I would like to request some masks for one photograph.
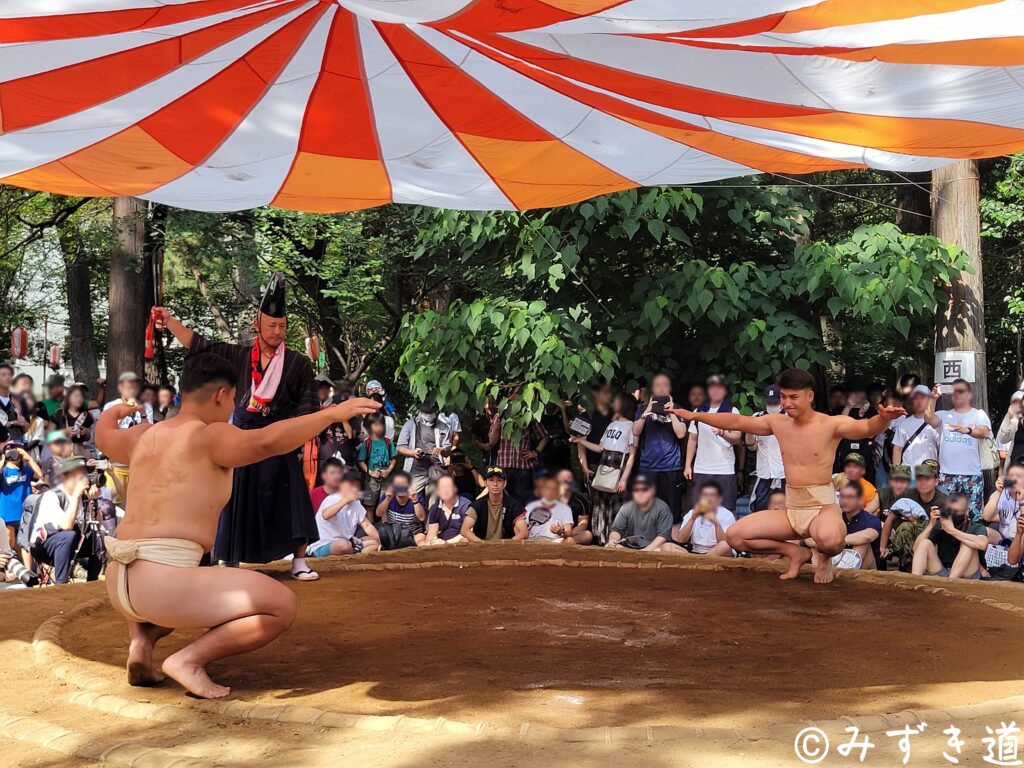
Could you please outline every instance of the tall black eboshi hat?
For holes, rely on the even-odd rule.
[[[274,272],[271,277],[260,305],[259,311],[266,316],[276,318],[286,318],[285,297],[285,282],[283,273],[279,272]]]

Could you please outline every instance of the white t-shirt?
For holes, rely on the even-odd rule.
[[[938,460],[939,431],[929,425],[925,424],[924,420],[915,416],[901,417],[893,437],[893,445],[904,449],[901,463],[914,468],[924,461],[929,459]],[[926,425],[907,448],[907,443],[923,423]]]
[[[619,420],[610,422],[602,437],[600,443],[601,447],[605,450],[624,453],[628,451],[635,441],[635,437],[632,430],[633,422],[626,420]]]
[[[785,475],[781,452],[777,439],[773,434],[766,436],[755,436],[756,459],[756,476],[760,479],[783,479]]]
[[[550,528],[553,523],[572,525],[573,521],[572,512],[569,506],[560,501],[553,502],[546,506],[544,500],[536,500],[526,505],[525,510],[525,519],[529,532],[529,540],[562,539],[562,537],[552,532]]]
[[[313,548],[340,539],[348,540],[354,537],[366,515],[365,507],[358,501],[354,501],[342,508],[333,518],[325,519],[322,512],[340,501],[340,494],[334,494],[325,498],[317,511],[316,520],[320,539],[309,547]]]
[[[694,521],[691,533],[690,542],[695,553],[700,554],[705,554],[715,547],[718,542],[715,525],[701,516]],[[715,513],[719,523],[725,532],[736,521],[732,512],[721,505]],[[682,520],[681,527],[686,525],[695,514],[691,508]]]
[[[66,512],[62,506],[60,497],[54,490],[43,492],[39,502],[35,527],[31,536],[32,543],[37,542],[44,527],[48,524],[58,527],[65,517]]]
[[[973,408],[963,413],[952,410],[943,410],[935,413],[943,423],[940,438],[939,459],[940,469],[943,474],[960,475],[978,475],[982,474],[979,452],[978,440],[972,436],[951,430],[950,427],[955,425],[975,427],[984,426],[991,429],[991,423],[987,414],[977,408]]]
[[[690,435],[697,435],[697,445],[693,468],[694,473],[710,475],[730,475],[736,473],[735,447],[724,438],[714,433],[713,428],[706,424],[694,421],[690,425],[688,431]],[[732,408],[732,414],[739,414],[738,409]]]

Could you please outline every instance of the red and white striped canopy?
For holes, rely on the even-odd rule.
[[[340,211],[397,202],[469,209],[522,209],[558,205],[637,185],[686,184],[767,171],[785,174],[864,166],[902,171],[931,169],[952,159],[992,156],[1024,149],[1024,0],[131,0],[0,0],[0,182],[73,195],[134,195],[184,208],[234,211],[266,204],[308,211]]]

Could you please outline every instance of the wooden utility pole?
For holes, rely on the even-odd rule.
[[[110,263],[108,302],[109,317],[107,339],[106,370],[107,381],[106,398],[112,399],[118,376],[129,369],[142,376],[144,369],[145,331],[153,299],[152,264],[145,246],[146,242],[147,211],[145,202],[133,197],[116,197],[114,203],[113,220],[115,233]]]
[[[962,160],[932,171],[932,233],[943,242],[958,246],[969,256],[974,273],[961,272],[953,281],[949,305],[944,315],[938,316],[936,326],[936,352],[956,350],[974,352],[976,379],[974,386],[974,406],[988,411],[984,303],[980,232],[980,197],[978,164],[973,160]]]

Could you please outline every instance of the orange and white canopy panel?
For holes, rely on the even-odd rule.
[[[195,210],[238,210],[267,204],[306,211],[341,211],[395,202],[470,209],[522,209],[557,205],[639,185],[681,185],[767,171],[785,174],[864,166],[905,171],[930,169],[956,158],[994,156],[1024,149],[1024,0],[183,0],[0,0],[0,182],[82,196],[131,195]]]

